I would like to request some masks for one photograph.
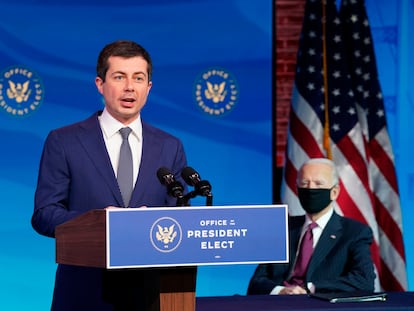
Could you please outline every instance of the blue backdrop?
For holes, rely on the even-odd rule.
[[[154,64],[153,87],[142,117],[157,126],[178,136],[183,140],[189,164],[213,185],[214,204],[271,204],[272,197],[272,0],[144,0],[92,1],[0,0],[0,187],[2,195],[2,215],[0,219],[1,253],[0,310],[48,310],[53,287],[55,267],[55,240],[35,234],[30,225],[39,158],[45,137],[50,130],[83,119],[103,106],[94,84],[96,59],[101,47],[115,39],[133,39],[150,50]],[[409,207],[413,202],[414,169],[410,163],[409,145],[413,146],[409,116],[413,114],[413,91],[409,88],[412,78],[408,76],[408,68],[413,68],[413,42],[408,40],[408,30],[414,26],[409,18],[414,12],[413,1],[366,0],[378,55],[379,70],[386,101],[391,137],[396,155],[401,191],[405,239],[408,261],[413,258],[413,240],[409,225],[413,213]],[[196,295],[201,296],[244,294],[254,266],[248,265],[199,267]],[[232,97],[230,102],[210,103],[200,85],[209,80],[217,83],[224,80]],[[25,81],[30,81],[30,94],[25,87]],[[203,205],[203,199],[193,203]],[[414,268],[409,262],[409,272]],[[13,86],[10,81],[21,83]]]
[[[3,269],[0,285],[0,293],[5,294],[0,300],[0,309],[20,310],[48,310],[53,287],[55,266],[55,240],[35,234],[30,224],[39,158],[45,137],[50,130],[85,118],[104,106],[94,84],[96,60],[99,52],[105,44],[118,39],[132,39],[146,47],[152,56],[154,65],[153,86],[147,104],[142,113],[145,120],[181,138],[187,153],[188,163],[213,185],[214,205],[243,204],[270,204],[272,199],[271,189],[272,161],[271,152],[272,80],[272,5],[270,1],[245,0],[241,1],[173,1],[169,0],[127,1],[20,1],[0,1],[0,127],[2,147],[0,155],[0,188],[2,192],[2,216],[0,220],[2,247],[0,262]],[[199,267],[197,295],[207,295],[244,293],[253,266],[234,266]],[[204,87],[208,81],[214,84],[226,83],[226,100],[208,101]],[[204,205],[204,200],[198,199],[193,204]],[[30,81],[28,88],[23,85]]]

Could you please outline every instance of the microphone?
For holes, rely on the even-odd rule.
[[[160,167],[157,172],[157,176],[161,184],[165,185],[167,188],[167,193],[171,196],[175,197],[176,198],[182,198],[183,196],[184,187],[183,186],[180,182],[175,180],[174,176],[170,171],[170,170],[165,167]]]
[[[210,183],[206,180],[201,180],[201,179],[200,175],[192,168],[190,167],[186,167],[182,170],[181,175],[182,177],[187,184],[194,187],[196,192],[201,195],[204,196],[211,196],[211,187]]]

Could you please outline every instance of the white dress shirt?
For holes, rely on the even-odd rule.
[[[120,148],[122,142],[122,138],[119,130],[126,126],[111,116],[105,107],[99,119],[100,124],[103,134],[103,136],[115,175],[116,177],[119,158]],[[132,153],[133,161],[133,173],[134,187],[139,171],[142,154],[142,125],[140,115],[135,121],[128,125],[132,130],[132,131],[128,138]]]

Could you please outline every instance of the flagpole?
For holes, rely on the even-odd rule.
[[[326,1],[321,1],[322,9],[322,35],[323,53],[322,57],[323,65],[323,73],[324,95],[324,114],[325,118],[324,127],[324,131],[323,146],[326,151],[327,158],[332,159],[332,153],[330,145],[329,119],[329,112],[328,89],[327,63],[326,40]]]

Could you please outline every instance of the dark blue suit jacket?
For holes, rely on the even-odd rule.
[[[370,252],[370,246],[373,240],[372,231],[368,226],[354,220],[340,216],[334,212],[327,224],[314,250],[307,272],[306,279],[314,284],[317,292],[336,292],[362,290],[373,291],[375,278],[374,267]],[[247,294],[269,294],[276,285],[283,286],[283,282],[288,278],[294,264],[302,228],[306,216],[289,217],[289,264],[259,264],[251,279],[248,288]]]
[[[32,224],[35,230],[42,235],[53,237],[57,226],[92,209],[102,209],[108,206],[122,206],[122,198],[104,141],[98,118],[99,112],[81,122],[51,131],[46,140],[41,158]],[[113,309],[111,303],[115,299],[126,300],[116,295],[130,291],[137,305],[152,295],[152,291],[157,289],[158,274],[156,270],[145,270],[128,273],[109,273],[101,269],[59,265],[57,270],[52,310],[76,310],[101,311]],[[166,187],[159,182],[156,172],[161,167],[166,167],[184,184],[179,173],[186,165],[186,157],[181,141],[167,133],[142,122],[143,130],[143,139],[142,158],[139,173],[130,203],[131,207],[139,207],[143,205],[150,207],[176,205],[176,199],[167,195]]]

